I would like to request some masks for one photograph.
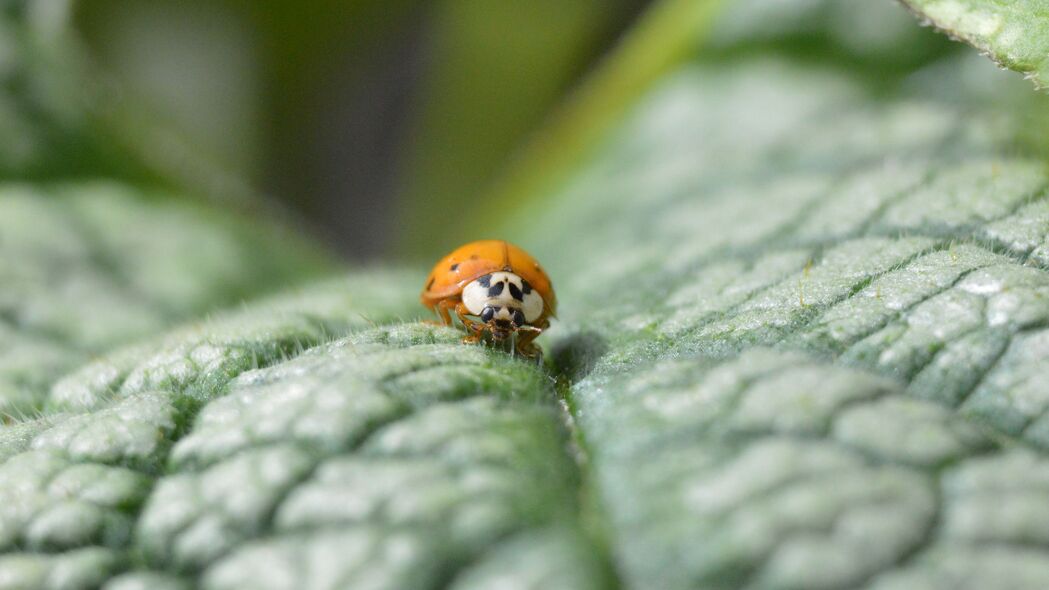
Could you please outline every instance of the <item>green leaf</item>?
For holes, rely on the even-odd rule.
[[[307,579],[321,585],[347,580],[399,588],[428,587],[492,547],[513,555],[523,552],[545,566],[549,550],[562,557],[579,554],[551,575],[587,582],[595,580],[589,543],[572,530],[578,474],[564,447],[567,435],[553,400],[552,386],[537,368],[493,351],[462,347],[456,331],[413,324],[374,328],[369,325],[393,322],[414,305],[414,274],[385,274],[320,285],[295,296],[263,302],[195,328],[100,359],[54,387],[48,414],[33,424],[36,434],[9,438],[1,444],[8,459],[0,469],[6,549],[76,551],[85,544],[108,548],[122,561],[140,553],[143,566],[173,582],[199,579],[207,587],[283,588]],[[497,574],[514,561],[493,552],[492,563],[479,562],[462,581],[467,588]],[[36,565],[25,558],[0,561],[5,580],[31,576]],[[87,477],[85,492],[45,494],[51,481]],[[518,531],[535,531],[537,536],[513,536]]]
[[[1045,87],[1049,78],[1049,16],[1046,12],[1048,5],[1042,0],[1025,0],[1009,2],[1002,2],[991,0],[900,0],[921,18],[946,34],[969,43],[1003,67],[1022,73],[1040,89]]]
[[[606,535],[625,588],[890,588],[1009,587],[1037,588],[1049,570],[1049,539],[1040,532],[1040,481],[1049,476],[1045,386],[1049,335],[1049,175],[1042,159],[1015,143],[1015,121],[985,109],[920,93],[878,97],[834,71],[764,57],[685,67],[655,88],[599,157],[562,190],[520,235],[557,279],[564,321],[552,337],[555,361],[573,381],[568,395],[588,452],[593,489],[609,525]]]
[[[161,193],[148,193],[115,183],[98,182],[41,186],[0,184],[0,356],[0,412],[20,414],[39,409],[49,387],[57,378],[98,354],[138,338],[165,330],[177,322],[320,273],[329,264],[309,246],[264,223],[249,224],[195,205],[179,203]]]
[[[462,342],[459,331],[417,322],[423,268],[362,270],[308,284],[295,273],[308,257],[284,253],[285,242],[163,199],[137,200],[115,185],[66,187],[0,200],[0,247],[16,281],[0,282],[8,347],[1,366],[31,411],[0,431],[0,586],[60,588],[439,588],[930,588],[1042,588],[1049,574],[1049,525],[1044,511],[1049,475],[1049,170],[1030,132],[1042,111],[994,108],[996,100],[1014,101],[1016,87],[991,68],[934,51],[874,86],[865,67],[812,62],[808,53],[747,41],[748,35],[722,37],[716,55],[671,66],[555,191],[518,203],[503,231],[542,259],[558,287],[561,321],[544,336],[545,366]],[[246,298],[262,275],[294,287],[202,318],[203,310],[237,294]],[[188,214],[165,248],[134,250],[128,227],[157,236]],[[214,243],[226,243],[240,273],[224,284],[228,270],[209,255]],[[125,312],[102,320],[96,314],[115,306]]]

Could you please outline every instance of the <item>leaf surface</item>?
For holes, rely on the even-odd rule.
[[[0,364],[0,412],[18,415],[39,410],[52,383],[96,355],[144,336],[158,333],[181,321],[323,272],[328,263],[313,250],[263,222],[251,227],[238,219],[155,192],[142,191],[112,181],[41,186],[0,184]]]
[[[49,264],[99,279],[101,268],[134,269],[201,267],[162,288],[124,274],[143,296],[115,299],[131,311],[92,330],[85,322],[101,306],[68,297],[38,308],[72,310],[36,330],[39,313],[1,316],[14,337],[60,343],[81,355],[31,366],[31,414],[0,430],[0,587],[137,588],[697,588],[1041,588],[1049,575],[1049,537],[1044,508],[1049,480],[1049,372],[1049,174],[1037,146],[1022,140],[1031,120],[998,110],[978,98],[943,92],[943,83],[971,65],[950,55],[874,89],[865,77],[795,55],[723,49],[747,44],[728,35],[715,59],[679,63],[645,94],[597,151],[546,199],[522,204],[505,231],[542,260],[558,288],[561,322],[544,337],[549,362],[539,367],[494,350],[462,345],[458,331],[418,323],[422,269],[355,271],[165,329],[226,295],[193,246],[234,232],[179,229],[178,256],[125,251],[117,231],[96,230],[87,244],[107,254],[108,267],[81,258],[82,229],[109,219],[90,215],[91,190],[67,187],[68,209],[40,197],[10,200],[4,260],[28,259],[22,292],[5,284],[0,293],[22,307],[62,292],[61,272],[30,273]],[[975,75],[998,96],[1012,96],[1009,83],[987,65]],[[241,255],[235,268],[266,275],[270,256]],[[118,209],[149,217],[153,207],[123,199]],[[130,323],[134,303],[145,306],[143,326]]]
[[[595,500],[610,523],[609,543],[624,588],[933,588],[1010,586],[1036,589],[1049,571],[1048,539],[1037,532],[1040,510],[1027,494],[1048,476],[1045,395],[1049,287],[1045,166],[1040,156],[1017,148],[1009,118],[969,105],[908,93],[888,101],[872,100],[865,89],[825,70],[776,60],[742,58],[733,64],[687,66],[652,92],[601,155],[554,199],[529,234],[558,284],[565,321],[553,343],[558,366],[573,379],[569,397],[589,455]]]
[[[1022,73],[1034,82],[1038,88],[1044,88],[1049,78],[1049,5],[1043,0],[1025,0],[1004,2],[995,0],[902,0],[902,2],[924,20],[949,35],[969,43],[1003,67]]]

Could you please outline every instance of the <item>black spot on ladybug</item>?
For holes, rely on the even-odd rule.
[[[457,271],[459,267],[459,263],[454,263],[456,264],[453,264],[449,267],[450,271]]]
[[[513,298],[519,301],[523,301],[523,296],[522,292],[516,285],[512,283],[508,283],[510,293]]]
[[[475,260],[479,258],[480,257],[476,254],[472,254],[469,258],[472,260]]]
[[[491,278],[491,274],[487,274],[477,279],[478,284],[479,284],[483,287],[487,288],[490,286]]]
[[[522,279],[522,290],[525,295],[530,294],[532,291],[532,286],[526,280]]]
[[[481,315],[481,319],[486,323],[492,320],[494,316],[495,310],[489,306],[484,308]]]
[[[431,277],[427,285],[427,290],[431,289],[435,282],[435,277]]]
[[[518,309],[513,312],[513,321],[515,325],[520,326],[524,325],[525,321],[525,316],[521,310]]]
[[[504,282],[500,282],[492,286],[488,290],[488,297],[495,297],[501,294],[504,288]]]

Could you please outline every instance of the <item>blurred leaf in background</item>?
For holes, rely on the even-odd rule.
[[[61,0],[44,3],[5,2],[0,17],[0,132],[4,138],[0,145],[0,173],[4,178],[33,179],[64,178],[95,174],[141,179],[156,179],[141,156],[126,147],[112,119],[113,105],[106,100],[108,89],[98,80],[87,75],[82,68],[82,55],[67,30],[72,4]]]
[[[183,172],[202,169],[178,157],[184,148],[159,124],[137,117],[138,110],[108,78],[94,70],[70,28],[71,4],[63,2],[6,2],[0,15],[0,201],[0,402],[0,414],[24,416],[38,411],[49,386],[64,372],[102,352],[218,309],[331,271],[332,259],[307,238],[294,232],[233,191],[223,198],[220,191],[239,184],[216,183],[212,200],[185,188],[210,184],[218,176],[205,172],[183,186]]]
[[[452,0],[441,3],[433,23],[432,66],[422,95],[422,110],[417,114],[402,180],[397,219],[401,253],[422,253],[429,249],[451,248],[464,238],[448,229],[463,230],[462,218],[480,218],[488,208],[486,189],[505,172],[505,164],[531,136],[574,83],[596,63],[645,2],[640,1],[556,0],[495,4],[478,0]],[[489,220],[489,227],[470,228],[481,237],[490,237],[491,224],[501,221]]]
[[[547,112],[602,55],[648,0],[578,0],[496,4],[467,0],[424,3],[417,0],[289,3],[272,0],[203,2],[101,0],[78,7],[78,21],[102,66],[153,109],[179,135],[228,169],[302,213],[328,241],[350,257],[372,257],[396,248],[402,253],[449,240],[442,228],[457,225],[464,202],[471,209],[514,152],[543,121]]]
[[[257,172],[264,130],[260,128],[263,93],[262,66],[256,31],[227,4],[198,2],[99,2],[80,2],[76,6],[78,20],[98,59],[98,65],[111,75],[128,95],[128,100],[138,102],[151,116],[163,119],[206,157],[215,159],[237,173],[251,176]]]

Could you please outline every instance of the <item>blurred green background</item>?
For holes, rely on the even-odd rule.
[[[420,2],[416,0],[287,2],[275,0],[95,0],[75,4],[74,20],[98,69],[119,88],[127,107],[171,138],[167,145],[189,145],[187,158],[200,158],[214,177],[244,179],[243,194],[262,193],[347,258],[368,259],[391,254],[414,254],[423,246],[451,244],[449,225],[459,223],[462,208],[484,207],[484,192],[554,107],[613,46],[648,4],[648,0],[539,0],[497,3],[474,0]],[[201,178],[191,165],[184,175]]]
[[[270,0],[97,0],[78,2],[29,3],[38,22],[74,23],[76,48],[55,61],[80,73],[75,89],[56,67],[32,69],[53,74],[54,80],[29,80],[36,85],[71,85],[67,93],[41,92],[40,96],[65,96],[78,105],[45,105],[47,122],[63,120],[54,112],[91,112],[90,129],[55,129],[43,170],[53,179],[56,170],[157,182],[245,209],[269,209],[350,261],[396,256],[422,262],[466,240],[492,236],[518,215],[523,226],[532,216],[509,205],[525,201],[534,209],[548,190],[538,181],[568,168],[601,138],[602,121],[616,121],[656,75],[676,59],[692,59],[721,61],[749,54],[779,54],[832,66],[863,79],[874,92],[893,92],[903,83],[933,89],[969,85],[963,96],[978,96],[982,78],[939,84],[938,64],[976,57],[962,45],[921,26],[900,6],[888,0],[864,5],[827,0],[802,0],[786,3],[761,0],[539,0],[506,4],[469,0],[316,1],[293,3]],[[34,167],[0,154],[20,176],[33,176]],[[54,57],[45,33],[39,60]],[[16,126],[26,113],[16,113],[8,123]]]

